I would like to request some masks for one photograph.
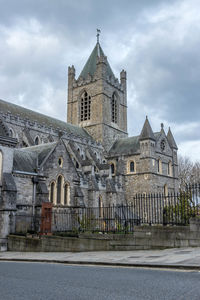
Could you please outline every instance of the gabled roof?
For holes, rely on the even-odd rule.
[[[156,140],[153,132],[147,117],[146,116],[145,124],[144,122],[143,128],[140,135],[140,140],[150,139],[155,141]]]
[[[83,137],[88,139],[92,139],[90,135],[87,132],[87,131],[82,128],[75,125],[70,124],[60,120],[44,115],[11,103],[1,100],[0,101],[0,113],[10,113],[13,115],[18,116],[25,120],[26,119],[32,122],[36,122],[47,127],[51,127],[55,130],[59,130],[65,132],[69,134],[73,134],[77,136]]]
[[[167,139],[171,148],[173,148],[177,150],[178,148],[175,141],[171,131],[170,126],[169,128],[167,136]]]
[[[105,56],[103,51],[99,43],[97,43],[93,50],[84,67],[79,77],[79,78],[81,77],[85,79],[87,78],[87,77],[89,73],[92,77],[93,76],[96,70],[97,61],[98,57],[102,57]],[[107,75],[110,76],[115,77],[111,68],[108,62],[107,63]]]

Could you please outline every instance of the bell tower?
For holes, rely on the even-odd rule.
[[[106,57],[99,43],[99,31],[97,31],[97,42],[81,73],[77,80],[75,77],[75,70],[74,66],[68,68],[68,92],[67,115],[67,122],[85,128],[92,137],[97,141],[101,142],[107,151],[109,150],[115,140],[119,138],[127,137],[127,100],[126,77],[126,73],[123,69],[120,74],[120,81],[115,77]]]

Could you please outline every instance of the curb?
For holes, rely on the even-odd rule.
[[[158,264],[154,264],[142,263],[144,264],[138,263],[140,264],[134,263],[127,263],[101,262],[81,261],[60,260],[56,260],[38,259],[8,258],[0,258],[0,261],[15,262],[21,262],[42,263],[55,263],[60,264],[77,265],[81,265],[102,266],[110,266],[123,267],[127,267],[131,268],[132,267],[139,268],[143,268],[164,269],[170,269],[189,270],[199,270],[200,272],[200,266],[192,265],[182,265]]]

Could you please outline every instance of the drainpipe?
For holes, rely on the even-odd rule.
[[[32,218],[33,222],[32,225],[32,229],[34,232],[36,228],[35,227],[35,212],[36,196],[36,184],[38,183],[38,179],[35,175],[34,177],[32,177],[33,186],[33,190],[32,203]]]

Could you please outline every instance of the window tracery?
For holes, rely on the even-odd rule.
[[[83,96],[81,98],[81,121],[90,120],[91,104],[91,96],[89,96],[87,92],[84,92]]]

